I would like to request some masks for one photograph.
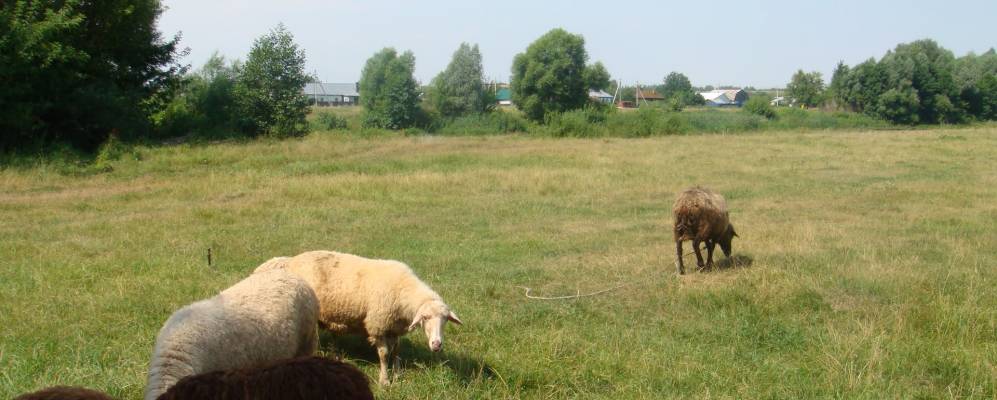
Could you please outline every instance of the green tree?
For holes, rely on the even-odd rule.
[[[953,73],[955,60],[951,52],[943,48],[932,40],[920,40],[910,43],[898,45],[892,52],[888,52],[880,62],[889,73],[888,87],[894,89],[900,94],[891,96],[886,103],[891,103],[899,97],[906,97],[912,89],[919,105],[912,110],[917,113],[917,117],[909,119],[923,123],[957,122],[964,117],[960,109],[954,107],[952,100],[959,96]]]
[[[401,129],[414,126],[420,117],[418,84],[413,76],[415,65],[415,57],[409,50],[399,56],[394,48],[385,48],[368,59],[363,69],[360,84],[360,100],[365,109],[363,120],[363,126],[391,129]]]
[[[588,101],[587,91],[584,73],[588,56],[584,47],[584,39],[579,35],[572,34],[558,28],[550,31],[533,42],[524,53],[518,54],[513,60],[511,85],[513,102],[523,111],[526,117],[534,121],[543,121],[546,114],[582,108]]]
[[[814,107],[822,104],[824,93],[824,83],[821,74],[815,71],[807,73],[802,70],[798,70],[793,76],[790,83],[787,86],[787,94],[797,102],[808,107]]]
[[[484,112],[494,107],[494,103],[483,86],[483,76],[482,57],[477,45],[472,46],[463,42],[454,53],[451,61],[445,70],[435,77],[431,83],[431,89],[429,93],[430,102],[439,113],[446,117],[455,117],[464,115]]]
[[[603,90],[610,87],[610,81],[611,77],[608,71],[601,62],[597,62],[586,67],[584,71],[583,78],[588,89]]]
[[[174,61],[182,54],[177,49],[178,37],[165,41],[155,27],[163,8],[158,0],[55,1],[35,0],[0,1],[0,88],[0,150],[63,141],[84,149],[94,149],[114,132],[123,137],[138,137],[149,133],[150,115],[163,105],[183,68]]]
[[[173,137],[193,134],[199,136],[230,136],[238,132],[239,112],[234,90],[239,68],[238,63],[228,61],[216,52],[209,59],[199,70],[186,76],[177,94],[165,108],[153,116],[157,135],[163,137]]]
[[[682,106],[687,105],[700,105],[705,103],[705,99],[693,90],[690,80],[684,74],[677,72],[671,72],[665,78],[662,85],[658,87],[658,92],[666,99],[673,101]]]
[[[304,86],[313,79],[305,72],[306,56],[304,50],[295,45],[293,36],[282,23],[268,33],[255,40],[248,57],[237,77],[234,88],[244,129],[251,135],[263,134],[281,136],[299,135],[308,131],[306,119],[309,102],[303,91]]]
[[[979,120],[993,120],[997,118],[993,111],[997,108],[997,92],[994,91],[993,82],[997,81],[997,53],[993,48],[980,55],[969,54],[956,60],[955,79],[959,92],[958,102],[968,115]]]

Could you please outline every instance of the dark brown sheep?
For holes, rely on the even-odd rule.
[[[729,220],[729,214],[726,202],[723,196],[708,189],[699,187],[692,187],[680,193],[673,206],[674,226],[674,239],[676,243],[677,265],[679,275],[684,273],[682,241],[691,239],[697,260],[698,269],[713,268],[713,253],[716,244],[719,244],[726,257],[730,258],[732,247],[732,238],[738,236]],[[699,245],[704,241],[707,249],[707,259],[705,266]]]
[[[112,400],[114,399],[104,393],[94,390],[76,387],[56,386],[38,391],[21,395],[13,400]]]
[[[367,378],[360,370],[349,364],[321,357],[309,356],[279,361],[259,368],[209,372],[183,378],[159,397],[158,400],[247,400],[251,399],[290,400],[374,399]]]

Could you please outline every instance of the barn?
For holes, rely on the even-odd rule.
[[[705,92],[700,92],[699,95],[703,97],[707,106],[735,106],[740,107],[748,100],[748,93],[742,89],[719,89]]]
[[[358,105],[359,101],[359,83],[324,83],[314,82],[305,84],[304,93],[313,103],[324,106]]]

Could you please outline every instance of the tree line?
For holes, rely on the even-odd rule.
[[[255,40],[244,62],[215,55],[193,72],[177,62],[187,52],[179,47],[180,37],[164,38],[155,25],[164,8],[159,0],[52,1],[18,0],[0,3],[0,105],[0,151],[38,148],[61,142],[87,151],[112,138],[141,140],[193,135],[207,137],[274,135],[291,136],[308,132],[309,101],[302,88],[315,78],[305,72],[306,55],[283,24]],[[970,54],[959,58],[929,39],[899,45],[879,60],[871,59],[852,67],[839,63],[828,86],[818,72],[797,71],[786,89],[798,105],[855,111],[900,124],[947,123],[997,119],[997,54],[992,50],[980,55]],[[427,129],[470,116],[492,115],[497,101],[485,84],[479,46],[462,42],[445,69],[423,88],[413,75],[416,60],[413,52],[383,48],[366,61],[359,84],[363,127],[390,129],[417,127]],[[589,99],[588,90],[609,90],[624,98],[633,98],[636,87],[620,87],[601,62],[590,63],[583,36],[555,28],[534,41],[512,61],[511,98],[526,118],[541,125],[563,113],[588,107],[608,111],[612,108]],[[674,111],[704,102],[685,75],[672,71],[655,88],[666,100],[667,109]],[[754,101],[751,112],[773,117],[766,104]],[[329,121],[329,126],[343,126],[343,121]]]
[[[959,58],[932,40],[926,39],[898,45],[878,60],[873,58],[851,67],[840,61],[834,71],[830,84],[825,87],[820,73],[799,71],[792,78],[786,93],[800,104],[810,107],[825,105],[832,108],[864,113],[898,124],[931,124],[997,120],[997,55],[993,48],[980,55],[971,53]]]

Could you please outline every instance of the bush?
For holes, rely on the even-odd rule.
[[[318,113],[313,123],[316,128],[320,130],[340,130],[348,128],[348,122],[345,118],[328,111],[323,111]]]
[[[764,96],[753,96],[744,104],[743,108],[746,112],[764,117],[767,119],[775,119],[777,116],[770,104],[768,98]]]
[[[529,129],[529,124],[518,112],[513,112],[496,111],[491,113],[479,114],[474,114],[446,121],[437,132],[441,134],[452,135],[485,135],[503,133],[527,132]]]
[[[767,119],[757,115],[745,112],[739,112],[714,109],[708,109],[703,111],[686,112],[682,113],[682,117],[689,127],[689,131],[695,132],[724,133],[752,131],[760,129]]]

